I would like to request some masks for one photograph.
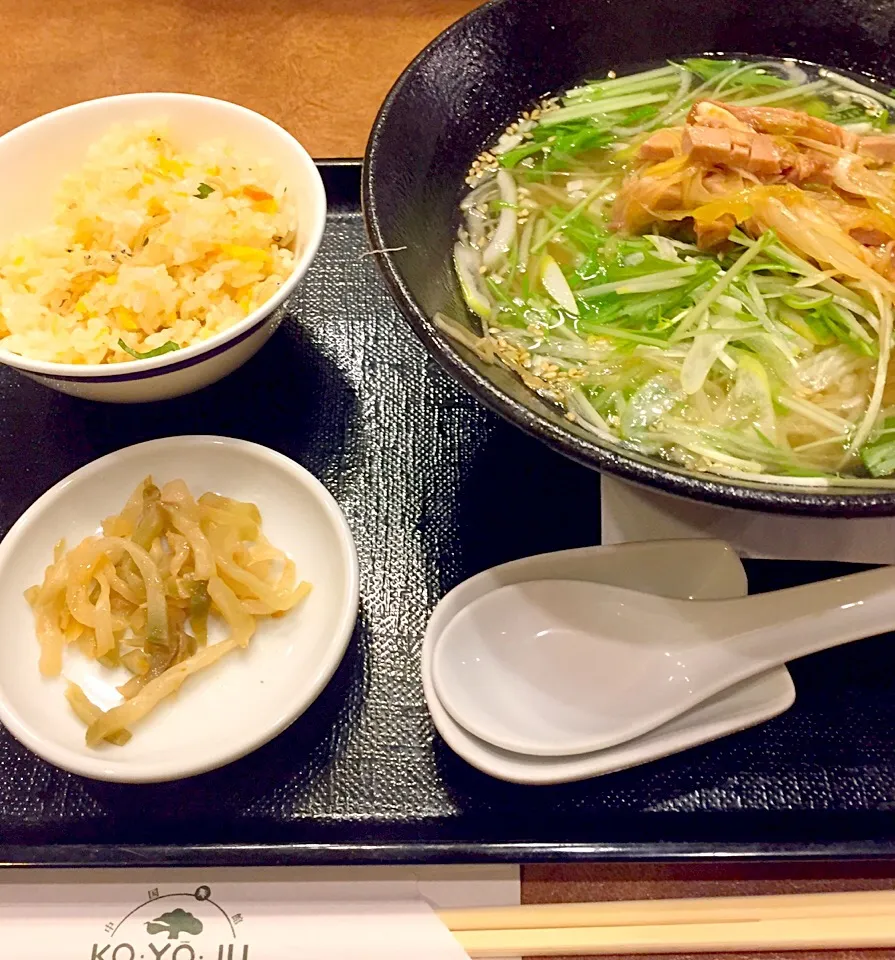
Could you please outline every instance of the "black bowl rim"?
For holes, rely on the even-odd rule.
[[[409,63],[392,86],[375,117],[364,156],[361,185],[361,207],[373,256],[399,309],[432,357],[473,396],[504,418],[553,449],[590,468],[676,496],[726,506],[789,514],[850,517],[895,515],[895,491],[851,492],[823,492],[698,474],[573,434],[509,397],[463,358],[458,349],[438,331],[431,319],[421,310],[400,272],[382,234],[374,187],[379,148],[390,110],[416,72],[417,68],[456,33],[469,30],[478,20],[489,15],[491,9],[515,0],[489,0],[443,30]]]

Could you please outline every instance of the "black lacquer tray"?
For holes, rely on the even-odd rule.
[[[184,399],[134,407],[100,405],[63,397],[0,367],[0,535],[38,495],[75,468],[125,445],[170,434],[215,433],[251,439],[284,452],[320,476],[342,505],[357,538],[362,575],[360,619],[347,655],[330,686],[308,713],[268,746],[224,769],[185,781],[151,786],[110,785],[81,779],[45,764],[0,730],[0,863],[40,865],[179,865],[716,857],[818,857],[895,855],[895,648],[891,637],[875,638],[799,662],[792,669],[799,697],[790,712],[758,728],[634,770],[565,787],[520,788],[489,779],[454,756],[434,734],[423,700],[418,655],[428,613],[446,590],[485,567],[529,554],[596,543],[599,536],[599,475],[565,459],[485,410],[440,371],[393,308],[367,249],[359,208],[359,164],[322,164],[332,209],[322,249],[282,327],[258,356],[226,381]],[[753,590],[831,576],[840,566],[762,562],[749,564]]]

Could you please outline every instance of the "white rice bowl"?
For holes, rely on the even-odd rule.
[[[64,178],[53,205],[52,223],[40,229],[13,235],[0,248],[0,348],[31,360],[78,365],[118,363],[198,344],[238,323],[274,295],[293,270],[298,211],[272,162],[245,153],[216,138],[182,150],[161,116],[155,120],[115,126],[89,148],[83,166]]]

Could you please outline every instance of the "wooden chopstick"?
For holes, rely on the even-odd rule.
[[[618,926],[463,931],[452,934],[471,958],[577,956],[597,956],[618,954],[706,952],[880,948],[895,946],[895,915],[791,918],[751,921]]]
[[[570,903],[445,910],[438,911],[439,918],[452,932],[555,928],[636,926],[641,925],[673,925],[834,917],[895,916],[895,890],[704,898],[662,899],[647,901],[613,901],[594,903]]]

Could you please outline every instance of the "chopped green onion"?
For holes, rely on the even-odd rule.
[[[513,168],[522,160],[544,150],[544,144],[536,141],[530,141],[501,154],[498,159],[501,166],[508,168]]]
[[[798,310],[816,309],[833,302],[833,294],[829,292],[814,299],[808,298],[794,294],[784,294],[781,301],[793,309]]]
[[[160,346],[144,353],[137,352],[126,344],[123,339],[119,339],[118,344],[121,349],[132,356],[137,359],[148,359],[160,356],[180,349],[180,345],[173,341],[168,341]]]
[[[773,242],[776,236],[769,230],[761,236],[746,252],[742,254],[718,281],[688,313],[673,335],[671,339],[679,339],[700,320],[703,315],[731,283],[757,255]]]
[[[665,67],[632,75],[610,78],[604,80],[592,81],[567,91],[564,101],[582,98],[592,98],[607,94],[618,95],[623,92],[632,92],[636,90],[657,88],[677,84],[683,68],[677,65],[670,65]]]
[[[652,105],[645,105],[632,110],[621,120],[617,121],[616,126],[625,127],[632,127],[652,119],[657,116],[659,112],[659,107]]]
[[[708,82],[717,79],[721,73],[742,66],[742,61],[736,60],[727,60],[700,58],[690,58],[683,61],[683,66],[701,79]]]
[[[829,88],[829,83],[825,80],[820,80],[812,83],[805,84],[799,87],[790,87],[778,90],[770,94],[764,94],[736,101],[738,105],[749,106],[765,105],[802,99],[810,94],[814,95]],[[811,103],[820,105],[822,112],[810,114],[812,115],[826,117],[830,110],[823,101],[814,99]],[[810,112],[807,108],[810,104],[798,108],[804,112]]]
[[[884,420],[880,431],[863,446],[860,452],[861,459],[872,477],[885,477],[895,473],[895,417],[891,417]]]
[[[546,128],[582,118],[621,112],[632,108],[655,103],[667,102],[670,95],[666,93],[654,94],[644,94],[636,93],[609,99],[588,102],[545,112],[541,119],[541,126]]]

